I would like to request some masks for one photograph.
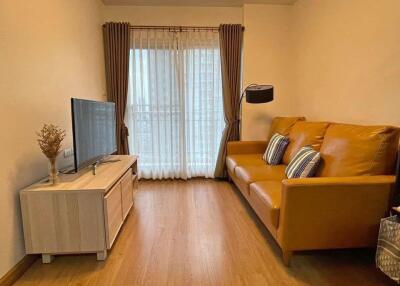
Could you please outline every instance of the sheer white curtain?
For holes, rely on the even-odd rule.
[[[163,30],[150,30],[132,30],[130,60],[128,99],[126,121],[129,131],[129,146],[132,153],[139,155],[139,163],[140,177],[156,179],[167,178],[180,178],[185,179],[198,176],[213,177],[221,135],[224,127],[219,46],[219,39],[218,32],[212,31],[186,31],[178,32]]]

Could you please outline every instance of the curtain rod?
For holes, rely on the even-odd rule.
[[[151,29],[170,30],[176,30],[180,31],[189,30],[204,30],[219,31],[219,27],[215,27],[209,26],[210,27],[194,26],[130,26],[130,29]],[[243,32],[245,29],[243,26],[242,28]]]

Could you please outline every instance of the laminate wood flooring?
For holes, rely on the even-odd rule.
[[[107,260],[103,262],[96,261],[96,254],[57,256],[52,264],[45,265],[39,260],[25,273],[15,285],[19,286],[34,285],[46,286],[71,285],[122,285],[272,285],[396,285],[374,267],[374,252],[370,250],[338,250],[302,252],[294,254],[290,268],[283,265],[279,248],[276,243],[234,186],[226,182],[202,179],[195,179],[187,181],[175,180],[167,181],[140,181],[134,209],[131,212]]]

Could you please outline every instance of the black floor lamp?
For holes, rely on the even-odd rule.
[[[249,84],[243,91],[241,95],[239,103],[240,115],[240,130],[239,134],[241,135],[241,124],[242,112],[242,108],[241,104],[244,96],[246,96],[246,102],[252,104],[256,104],[267,103],[273,101],[274,97],[274,90],[272,85],[267,85]]]

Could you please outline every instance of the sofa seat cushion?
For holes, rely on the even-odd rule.
[[[324,122],[319,122],[299,121],[291,128],[288,135],[289,139],[289,144],[284,155],[282,160],[283,164],[288,164],[293,158],[298,151],[304,146],[311,145],[314,150],[319,151],[329,124],[330,123]]]
[[[280,181],[286,178],[285,171],[286,165],[262,165],[258,166],[237,166],[235,169],[235,173],[236,177],[245,183],[250,184],[254,182],[270,180],[275,180]]]
[[[279,218],[281,202],[281,191],[282,183],[279,181],[262,181],[250,184],[250,198],[251,202],[257,213],[264,223],[265,222],[269,223],[276,228],[278,228],[279,222]]]
[[[266,163],[262,158],[263,154],[235,154],[233,155],[228,155],[226,159],[226,163],[228,170],[232,173],[234,173],[235,168],[238,166],[249,166],[247,165],[256,166],[261,166],[266,165]]]
[[[271,125],[267,139],[268,140],[276,133],[278,133],[284,136],[288,136],[289,132],[293,125],[294,126],[296,122],[305,120],[305,117],[275,117],[272,121]]]
[[[400,132],[399,128],[388,126],[365,126],[345,124],[332,124],[326,132],[324,140],[320,149],[322,163],[316,176],[329,177],[333,177],[369,175],[390,175],[395,173],[395,163],[398,146]]]

